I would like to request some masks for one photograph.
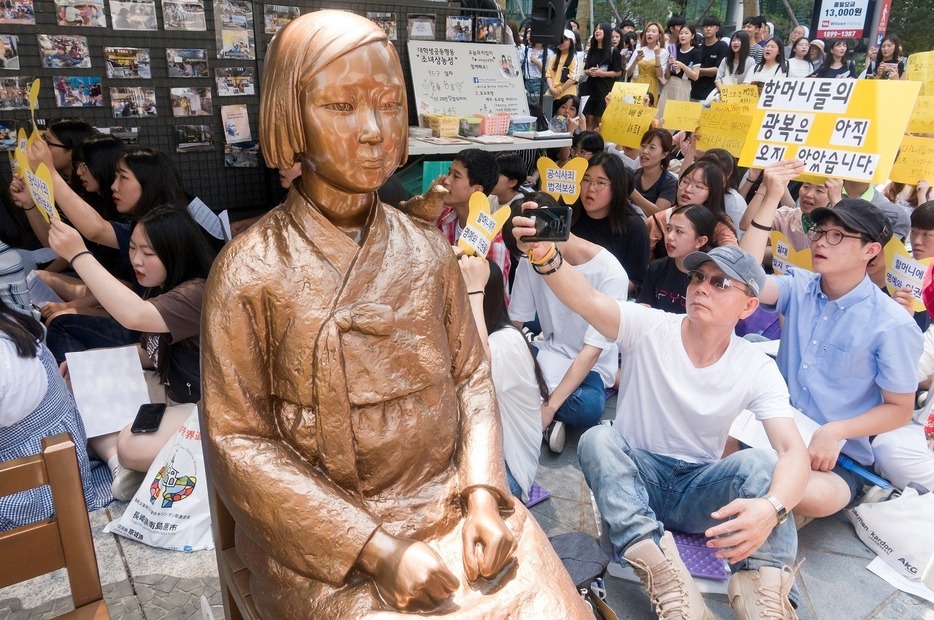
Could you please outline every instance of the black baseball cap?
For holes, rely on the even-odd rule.
[[[835,217],[849,230],[863,235],[871,241],[878,242],[884,246],[892,238],[893,232],[892,226],[882,210],[870,202],[862,199],[845,198],[831,208],[821,207],[814,209],[810,214],[811,219],[816,225],[829,217]]]

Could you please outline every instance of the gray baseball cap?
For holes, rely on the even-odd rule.
[[[740,282],[749,287],[750,292],[757,297],[761,294],[766,280],[766,275],[762,267],[754,257],[737,246],[721,246],[713,249],[708,252],[694,252],[686,256],[683,262],[685,268],[691,272],[707,261],[712,261],[729,277]]]

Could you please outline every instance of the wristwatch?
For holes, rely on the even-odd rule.
[[[770,504],[771,503],[776,512],[778,520],[778,525],[783,524],[788,519],[789,513],[781,502],[773,495],[768,495],[764,497]]]

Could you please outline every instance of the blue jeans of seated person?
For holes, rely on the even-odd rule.
[[[568,397],[557,411],[554,418],[575,427],[588,428],[597,424],[600,420],[605,410],[606,404],[606,395],[602,378],[596,371],[590,371],[583,381]]]
[[[514,477],[509,468],[508,464],[506,464],[506,471],[508,486],[512,494],[521,501],[522,495],[522,491],[520,486],[518,482]]]
[[[98,348],[118,347],[139,342],[139,333],[129,331],[113,318],[85,315],[70,314],[58,316],[48,325],[47,340],[48,347],[59,364],[65,361],[65,352],[78,352]]]
[[[616,427],[598,426],[584,433],[578,444],[578,458],[603,520],[608,525],[609,537],[622,562],[623,552],[635,543],[649,538],[658,543],[664,531],[663,527],[687,533],[702,533],[719,522],[709,515],[735,499],[764,497],[768,492],[777,457],[772,451],[753,449],[741,450],[719,461],[707,464],[696,464],[630,447]],[[797,552],[797,532],[792,518],[774,529],[768,538],[749,558],[731,566],[731,570],[756,570],[762,566],[778,567],[794,565]],[[799,599],[797,584],[789,596],[796,605]]]

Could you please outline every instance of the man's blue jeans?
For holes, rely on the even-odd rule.
[[[700,533],[721,522],[712,518],[710,514],[735,499],[764,497],[768,492],[777,457],[772,451],[752,449],[741,450],[717,462],[706,464],[692,463],[630,447],[615,427],[597,426],[584,433],[578,444],[578,457],[588,484],[593,492],[602,518],[608,524],[610,540],[621,558],[626,549],[637,541],[650,538],[659,543],[664,528],[688,533]],[[764,566],[778,567],[794,565],[797,552],[797,534],[793,520],[789,519],[775,528],[763,544],[748,558],[732,566],[731,570],[755,570]],[[797,592],[793,589],[791,599],[797,603]]]
[[[606,395],[602,378],[596,371],[590,371],[583,381],[568,397],[556,412],[555,418],[569,425],[584,428],[589,428],[599,422],[605,410],[606,402]]]

